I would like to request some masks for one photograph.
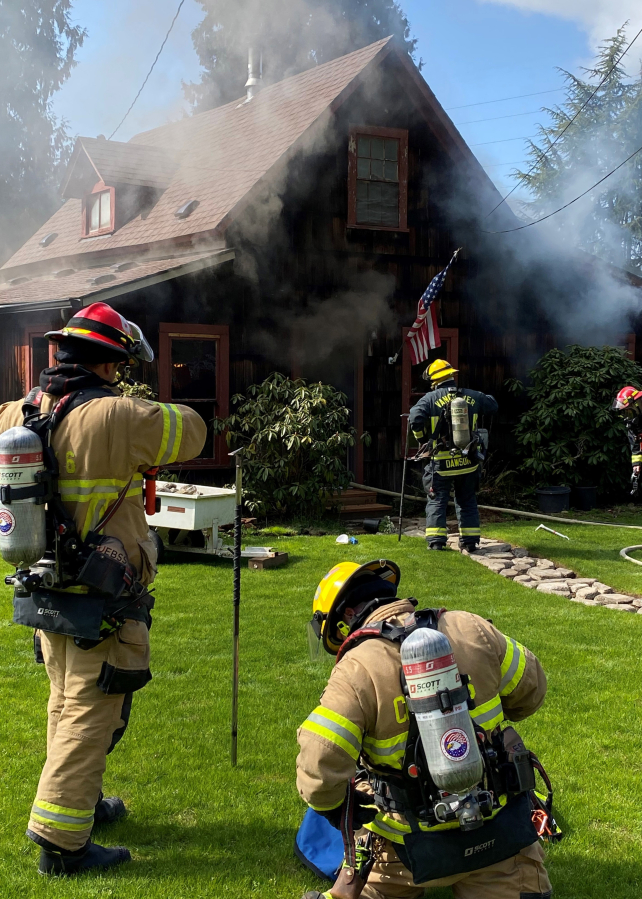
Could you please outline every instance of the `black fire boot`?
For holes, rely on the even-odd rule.
[[[117,797],[105,797],[101,794],[98,802],[95,808],[94,821],[94,826],[112,824],[123,818],[127,815],[127,810],[123,800]]]
[[[479,540],[473,541],[467,541],[459,540],[459,546],[460,550],[465,550],[470,553],[474,553],[478,549],[480,544]]]
[[[89,840],[80,850],[72,851],[62,849],[27,829],[27,836],[41,847],[40,861],[38,870],[40,874],[64,876],[77,874],[93,869],[107,869],[131,860],[130,851],[123,847],[103,847],[93,843]]]
[[[428,549],[431,550],[444,550],[445,548],[445,544],[441,542],[429,542],[428,545]]]
[[[313,891],[308,891],[301,899],[325,899],[325,897],[330,897],[330,892],[321,893],[315,890]]]

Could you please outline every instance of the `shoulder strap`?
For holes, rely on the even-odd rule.
[[[437,630],[439,617],[446,609],[426,609],[415,613],[415,623],[406,627],[393,625],[386,621],[380,621],[360,628],[348,636],[341,646],[336,658],[337,665],[344,655],[356,646],[369,639],[383,639],[400,644],[414,631],[420,627],[426,627]]]

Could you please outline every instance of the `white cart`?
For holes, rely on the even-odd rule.
[[[146,516],[149,526],[157,530],[158,535],[166,551],[186,552],[218,556],[233,559],[233,547],[225,545],[218,534],[219,527],[233,524],[235,515],[235,491],[231,489],[195,485],[199,494],[180,493],[180,489],[188,485],[172,484],[170,491],[164,481],[157,484],[157,497],[160,501],[160,511],[151,516]],[[269,558],[275,554],[270,547],[246,547],[241,554],[245,558]],[[190,532],[201,531],[204,537],[205,546],[195,547],[186,544]],[[174,543],[170,544],[168,538],[168,529],[175,529],[179,531]]]

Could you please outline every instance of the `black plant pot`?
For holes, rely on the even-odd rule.
[[[571,490],[568,486],[546,486],[548,487],[539,488],[535,491],[538,497],[539,510],[544,513],[549,514],[557,513],[569,510],[569,501]]]
[[[374,534],[378,532],[381,521],[381,519],[364,519],[363,524],[364,531],[368,534]]]
[[[597,500],[597,488],[593,486],[576,486],[572,488],[571,497],[571,506],[580,511],[590,511],[595,507]]]

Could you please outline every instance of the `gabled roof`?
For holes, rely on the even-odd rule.
[[[164,190],[169,184],[177,166],[171,154],[162,148],[140,144],[110,141],[104,138],[93,138],[79,137],[77,141],[61,187],[61,196],[66,199],[73,198],[82,198],[93,186],[98,179],[109,185],[128,184],[154,188]]]
[[[250,202],[268,171],[272,175],[329,123],[333,114],[392,52],[409,75],[408,91],[423,112],[437,140],[460,163],[467,164],[485,187],[495,191],[492,183],[428,87],[405,50],[398,48],[390,37],[345,56],[263,88],[251,101],[238,101],[137,135],[128,143],[81,139],[83,158],[91,161],[97,171],[123,174],[126,154],[157,152],[179,161],[171,181],[150,211],[127,222],[112,235],[80,239],[81,199],[70,198],[0,270],[0,277],[14,277],[17,266],[50,272],[55,260],[76,258],[81,255],[134,250],[173,241],[221,235],[234,216]],[[175,218],[176,210],[191,199],[199,200],[199,206],[186,219]],[[58,236],[44,248],[39,245],[43,237],[53,232]],[[72,191],[73,174],[66,181],[66,191]]]

